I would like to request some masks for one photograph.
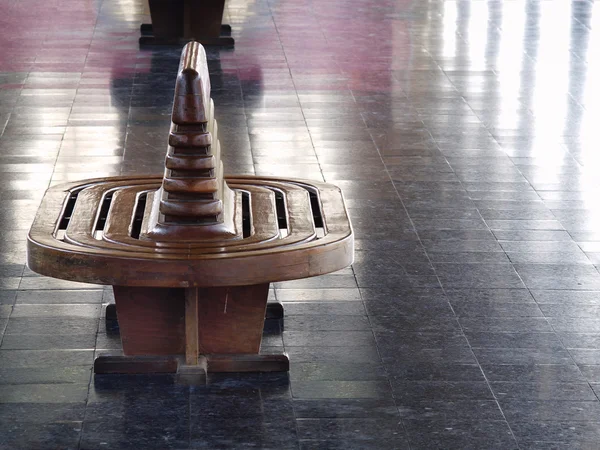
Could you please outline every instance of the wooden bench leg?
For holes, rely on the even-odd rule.
[[[114,286],[116,304],[107,306],[106,312],[107,324],[118,316],[124,356],[112,355],[99,356],[95,362],[94,369],[97,374],[124,373],[128,374],[175,373],[180,382],[199,383],[205,380],[207,372],[268,372],[289,370],[289,361],[287,355],[259,355],[261,340],[266,318],[277,319],[283,317],[283,306],[278,303],[267,304],[269,283],[260,285],[214,288],[159,288]]]

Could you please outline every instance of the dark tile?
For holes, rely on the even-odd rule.
[[[216,421],[230,419],[248,419],[259,420],[263,422],[275,422],[279,420],[294,420],[294,404],[291,398],[270,395],[266,390],[247,388],[243,389],[225,390],[216,393],[199,391],[192,394],[190,400],[190,413],[193,420],[211,419]],[[185,409],[186,402],[181,401],[176,405],[171,405],[171,409]]]
[[[374,340],[372,331],[355,331],[352,330],[348,331],[284,331],[283,335],[285,346],[339,346],[343,347],[348,346],[366,346],[374,344]],[[328,328],[326,326],[317,328]],[[349,328],[356,328],[355,325]]]
[[[343,418],[371,418],[375,417],[394,418],[398,417],[398,411],[393,400],[389,396],[381,399],[360,398],[346,399],[294,399],[294,413],[297,418],[330,418],[334,417]]]
[[[371,363],[361,363],[329,362],[325,361],[321,362],[300,362],[291,360],[290,375],[292,381],[354,381],[377,380],[386,380],[386,375],[382,366]]]
[[[503,398],[498,400],[503,412],[510,423],[514,422],[561,421],[570,422],[570,421],[587,422],[597,422],[597,415],[600,409],[600,402],[596,399],[588,401],[560,400],[527,400],[520,398]]]
[[[398,436],[393,439],[386,438],[380,439],[355,439],[349,440],[337,438],[328,440],[326,439],[308,439],[299,441],[301,450],[388,450],[402,450],[411,448],[409,445],[408,439],[403,436]]]
[[[374,439],[399,440],[403,442],[404,433],[402,423],[396,418],[378,417],[380,418],[301,418],[296,420],[299,439],[322,439],[326,440],[341,439],[369,440]]]
[[[412,361],[418,363],[434,362],[444,364],[452,363],[475,364],[476,361],[468,342],[462,334],[449,332],[445,333],[425,332],[385,331],[383,332],[376,332],[376,336],[379,352],[384,360]]]
[[[518,441],[529,447],[536,448],[534,443],[537,442],[538,448],[593,448],[600,439],[600,425],[596,422],[566,421],[545,421],[525,420],[511,423],[511,428]]]
[[[229,418],[207,419],[201,417],[192,426],[190,434],[191,448],[237,448],[241,447],[284,448],[293,448],[297,446],[298,436],[294,420],[281,418],[272,422],[262,421],[258,418],[239,418],[232,422]]]
[[[527,289],[483,289],[445,289],[445,292],[448,298],[453,305],[465,302],[471,302],[480,301],[492,303],[492,302],[505,303],[531,303],[535,301]]]
[[[378,332],[387,332],[420,331],[424,332],[433,331],[441,331],[454,332],[460,330],[457,319],[450,315],[435,315],[425,316],[414,314],[412,315],[384,316],[371,316],[370,320],[374,330]],[[440,309],[446,310],[447,306],[442,304]]]
[[[564,348],[562,342],[556,334],[552,332],[533,333],[529,332],[489,332],[481,331],[479,332],[467,332],[466,335],[470,345],[474,348],[519,349],[523,349],[528,348],[540,350],[544,349],[549,350],[560,350]]]
[[[285,349],[292,361],[300,363],[305,362],[315,363],[313,362],[367,363],[379,364],[381,360],[374,342],[372,345],[358,346],[316,346],[312,345],[308,346],[292,346],[286,345]]]
[[[536,348],[476,348],[472,350],[480,364],[484,365],[517,364],[569,364],[575,359],[571,357],[572,353],[559,347],[542,349]]]
[[[97,449],[105,446],[115,448],[155,448],[159,449],[176,448],[188,448],[189,442],[189,425],[184,420],[174,421],[163,417],[159,419],[129,422],[95,422],[86,420],[81,438],[80,449]]]
[[[394,359],[384,359],[385,368],[392,378],[402,381],[484,381],[483,373],[478,365],[474,364],[446,363],[426,362],[428,363],[413,363],[406,361],[398,361]]]
[[[540,264],[515,264],[514,266],[520,276],[527,287],[533,290],[555,289],[588,290],[600,289],[600,275],[596,269],[592,266],[582,265],[562,265]]]
[[[478,300],[476,301],[466,302],[462,301],[456,302],[451,302],[455,314],[460,317],[543,317],[544,315],[538,306],[533,303],[506,303],[493,300]]]
[[[567,383],[548,381],[540,379],[535,382],[491,382],[490,385],[495,395],[499,400],[508,399],[532,400],[575,401],[597,401],[596,397],[589,384],[585,383]]]
[[[403,420],[420,420],[445,419],[450,417],[456,420],[472,419],[483,420],[504,420],[504,417],[496,401],[492,399],[461,399],[439,400],[434,399],[420,400],[409,399],[407,400],[395,400]]]
[[[458,319],[465,332],[541,332],[551,332],[553,329],[548,320],[542,317],[467,317]]]
[[[441,418],[434,417],[424,420],[403,420],[408,434],[411,448],[420,449],[440,448],[449,449],[475,449],[479,448],[494,449],[519,449],[511,430],[505,420],[488,420],[481,418]]]
[[[527,364],[523,365],[517,364],[506,364],[502,365],[482,365],[483,372],[489,381],[524,382],[547,382],[545,383],[580,382],[585,381],[584,377],[577,366],[574,364],[550,364],[546,365],[542,364]]]
[[[313,314],[309,315],[290,315],[286,314],[285,321],[285,328],[286,332],[315,331],[349,331],[370,330],[370,325],[367,316],[353,315],[344,316],[336,315],[322,315],[318,316]]]
[[[66,449],[77,449],[79,444],[81,434],[82,422],[74,421],[76,422],[56,423],[37,423],[17,422],[12,424],[8,427],[3,427],[3,431],[0,439],[0,445],[12,449],[21,449],[26,450],[36,448],[47,448],[48,444],[56,448]]]
[[[487,383],[483,381],[470,381],[466,382],[452,381],[403,381],[401,378],[397,377],[391,380],[394,397],[399,403],[423,400],[457,400],[461,399],[472,400],[480,399],[489,400],[493,399],[492,393]]]
[[[523,288],[523,283],[511,265],[505,264],[446,264],[436,263],[435,268],[441,283],[444,288]]]
[[[440,295],[440,299],[433,296],[426,298],[422,298],[417,302],[401,298],[394,298],[383,294],[381,297],[373,299],[365,298],[365,306],[369,316],[378,316],[372,320],[379,321],[384,321],[385,317],[380,316],[391,316],[396,317],[403,316],[418,316],[424,318],[433,319],[438,318],[442,319],[447,318],[453,318],[454,314],[450,305],[445,298]],[[409,321],[410,317],[406,317],[404,320]],[[407,322],[406,326],[410,326]]]
[[[305,399],[340,398],[384,398],[390,396],[390,389],[388,381],[373,381],[369,380],[365,381],[342,381],[320,380],[299,380],[292,383],[292,394],[294,398]]]

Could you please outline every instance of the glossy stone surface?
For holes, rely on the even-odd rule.
[[[357,239],[354,267],[318,278],[276,284],[269,296],[286,304],[285,329],[271,323],[265,330],[262,352],[287,351],[291,360],[290,374],[212,376],[207,386],[192,387],[174,384],[171,377],[91,377],[93,355],[121,348],[117,329],[104,321],[103,305],[113,301],[110,289],[37,276],[25,267],[25,237],[45,188],[58,182],[121,174],[162,173],[179,47],[138,48],[139,24],[148,21],[142,1],[0,0],[0,256],[0,447],[14,449],[267,448],[271,449],[594,448],[600,446],[600,189],[600,142],[596,131],[600,109],[600,1],[551,1],[265,0],[229,0],[225,16],[236,40],[235,50],[207,50],[226,172],[305,177],[334,183],[343,188]]]

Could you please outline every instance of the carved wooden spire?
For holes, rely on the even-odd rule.
[[[183,51],[176,83],[168,150],[165,162],[165,172],[162,185],[154,196],[143,239],[190,241],[198,240],[236,238],[241,227],[236,223],[242,220],[236,212],[236,196],[229,188],[223,178],[223,167],[220,157],[220,147],[217,135],[217,123],[214,119],[214,107],[210,94],[210,82],[205,52],[202,46],[196,42],[190,42]]]

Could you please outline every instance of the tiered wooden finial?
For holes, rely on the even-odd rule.
[[[214,107],[210,94],[210,82],[205,52],[200,44],[193,42],[186,46],[177,77],[168,150],[165,162],[165,173],[161,189],[155,194],[149,213],[146,231],[142,233],[141,239],[188,241],[234,238],[238,237],[240,214],[236,214],[236,197],[223,179],[223,167],[220,157],[220,147],[217,135],[217,123],[214,118]]]

